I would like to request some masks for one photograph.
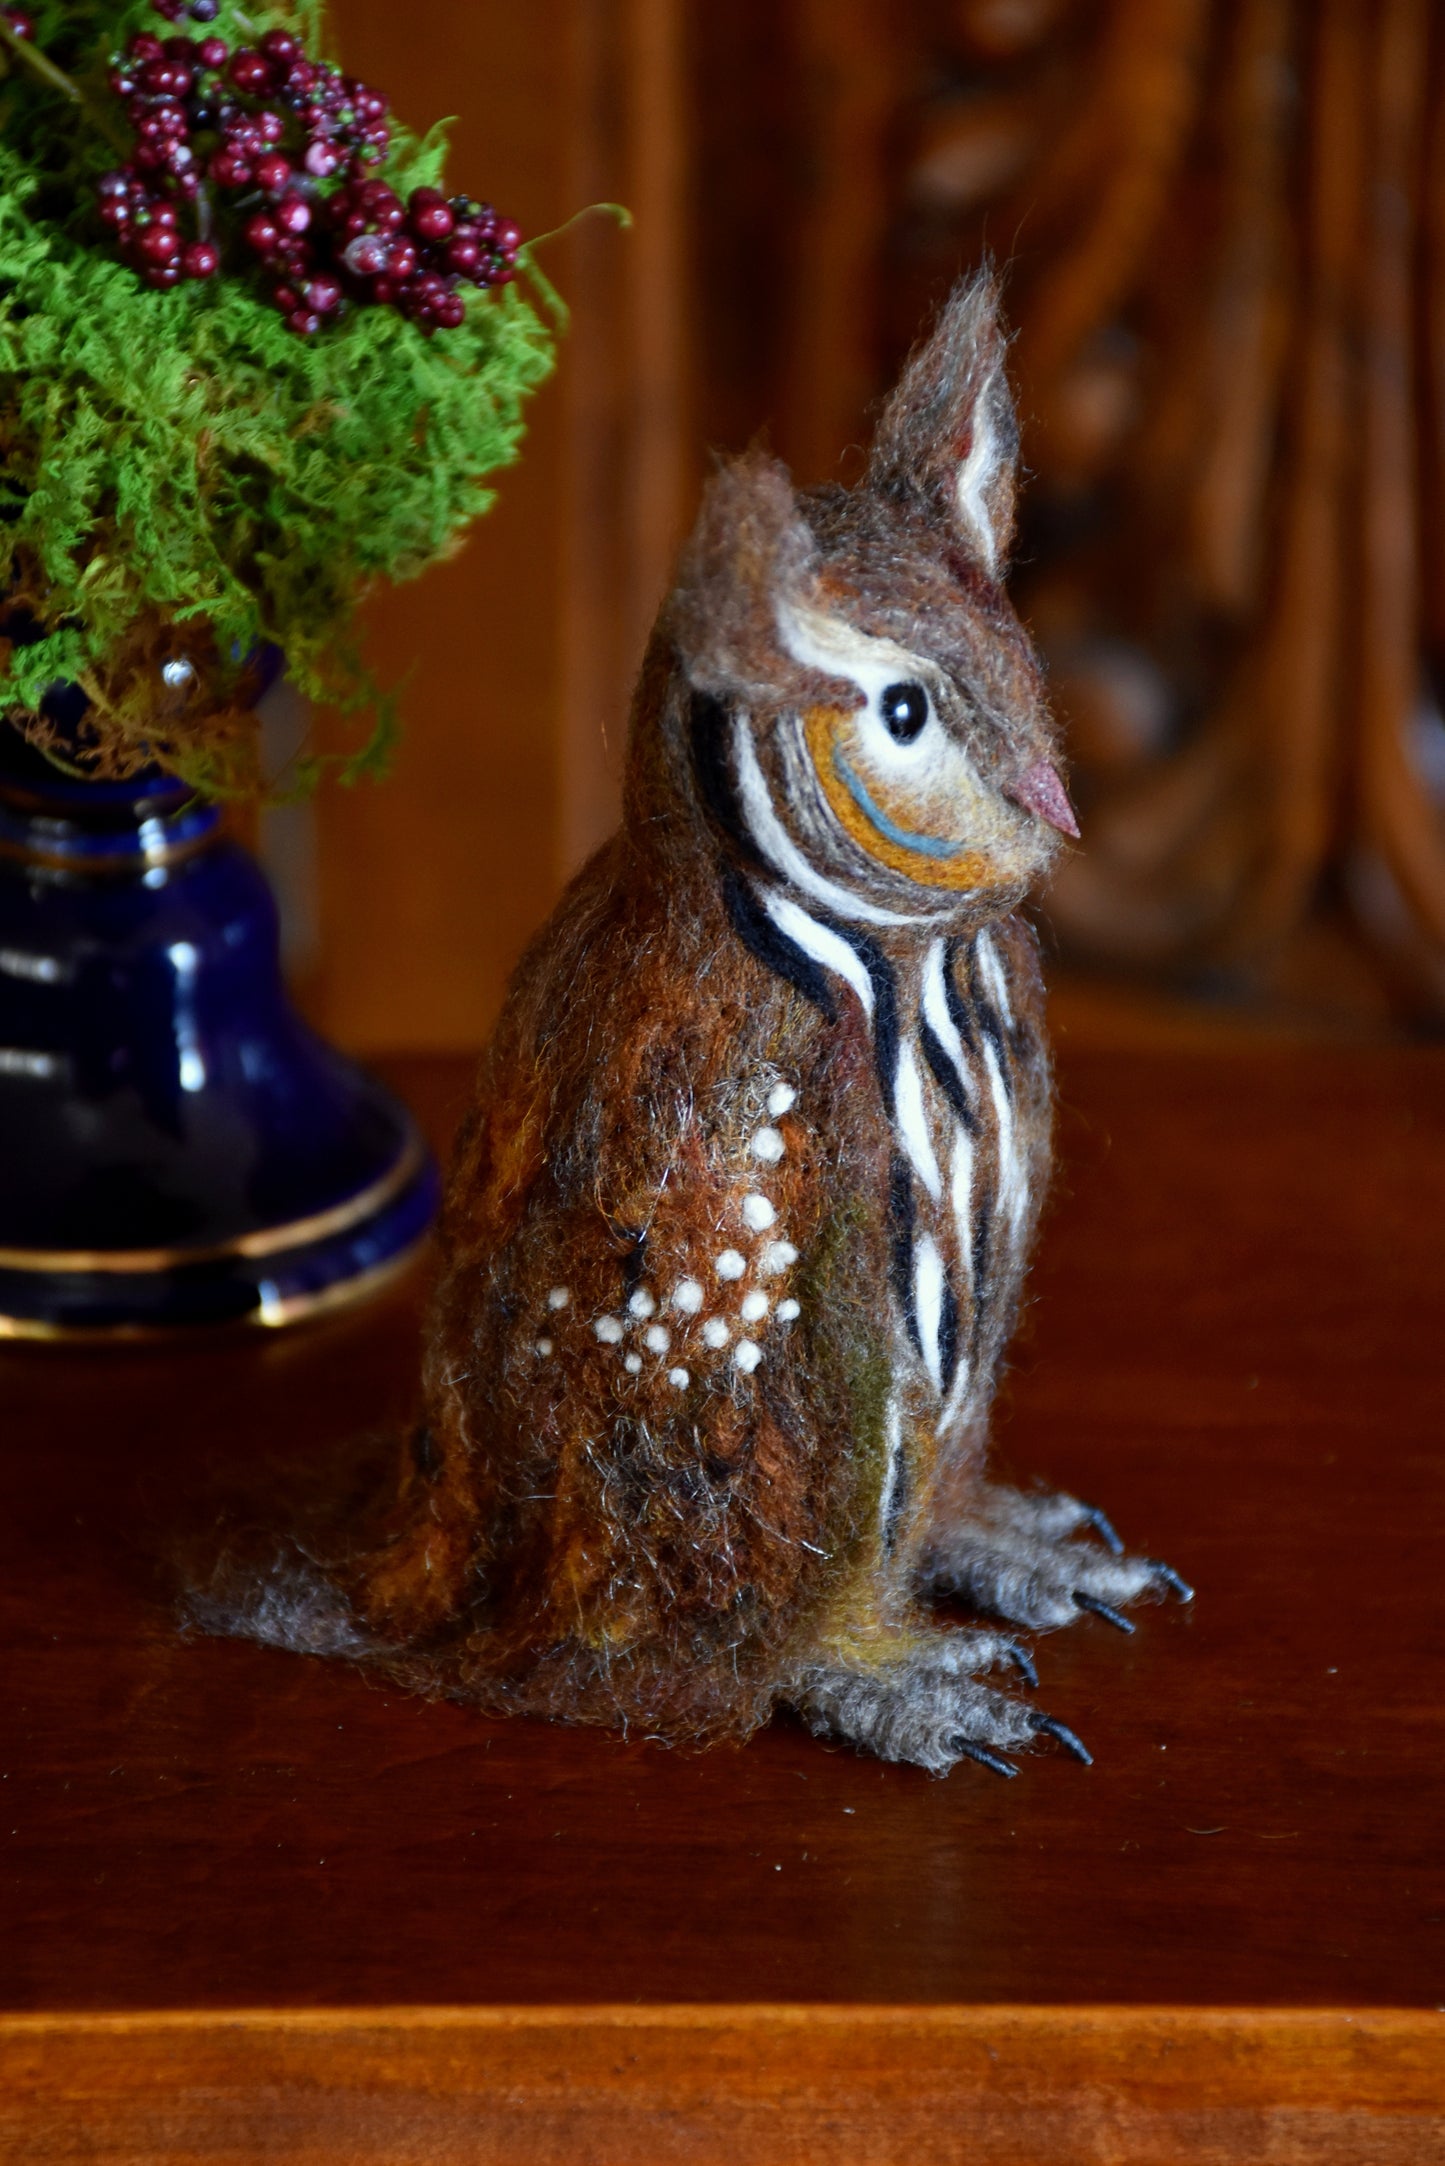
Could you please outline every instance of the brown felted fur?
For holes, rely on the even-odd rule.
[[[646,657],[633,709],[623,826],[574,883],[518,970],[456,1152],[442,1231],[444,1267],[426,1349],[424,1420],[408,1446],[388,1527],[324,1579],[278,1572],[229,1625],[386,1664],[415,1682],[501,1706],[701,1741],[743,1736],[786,1702],[819,1729],[938,1770],[1063,1730],[980,1680],[1024,1652],[992,1625],[948,1630],[928,1612],[928,1593],[946,1590],[1007,1621],[1041,1630],[1171,1584],[1164,1568],[1111,1554],[1107,1524],[1071,1499],[991,1487],[981,1465],[994,1370],[1007,1338],[1048,1165],[1050,1085],[1034,942],[1014,910],[1070,823],[1034,658],[996,577],[1012,523],[1014,435],[992,290],[980,281],[955,294],[885,412],[864,484],[797,496],[779,465],[754,453],[715,477]]]

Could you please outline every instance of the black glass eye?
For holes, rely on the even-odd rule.
[[[914,680],[889,685],[880,696],[879,709],[883,721],[895,741],[901,744],[911,744],[920,734],[928,718],[928,696],[923,685]]]

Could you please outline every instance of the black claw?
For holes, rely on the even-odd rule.
[[[1039,1681],[1037,1668],[1028,1650],[1017,1643],[1009,1643],[1006,1650],[1008,1658],[1015,1664],[1027,1684],[1032,1688],[1037,1688]]]
[[[1035,1729],[1053,1736],[1071,1753],[1085,1765],[1093,1765],[1093,1757],[1075,1733],[1060,1721],[1048,1715],[1037,1714],[1033,1718]]]
[[[1182,1602],[1191,1602],[1195,1596],[1195,1590],[1176,1570],[1161,1561],[1149,1559],[1145,1560],[1156,1577],[1161,1580],[1174,1591]]]
[[[1136,1629],[1133,1623],[1112,1606],[1093,1596],[1074,1590],[1073,1597],[1076,1606],[1098,1616],[1123,1633],[1132,1635]]]
[[[954,1737],[948,1741],[948,1749],[976,1761],[996,1774],[1007,1779],[1013,1779],[1019,1771],[1016,1767],[981,1747],[961,1737]]]
[[[1124,1544],[1111,1522],[1099,1507],[1087,1507],[1083,1524],[1091,1527],[1114,1556],[1121,1556],[1124,1551]]]

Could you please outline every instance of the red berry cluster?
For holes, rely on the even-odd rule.
[[[213,276],[221,265],[217,213],[223,210],[270,283],[271,296],[292,330],[310,336],[351,302],[392,304],[428,332],[458,326],[464,319],[463,282],[486,288],[512,280],[521,230],[485,206],[425,188],[414,189],[406,203],[372,170],[385,159],[390,140],[386,97],[327,64],[309,60],[296,37],[275,29],[234,52],[217,36],[135,34],[112,63],[110,81],[137,139],[131,160],[99,182],[99,215],[115,236],[123,257],[154,287]],[[151,0],[167,21],[214,22],[219,0]],[[194,238],[182,232],[182,212],[196,224]]]

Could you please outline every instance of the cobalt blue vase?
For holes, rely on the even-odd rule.
[[[126,1337],[174,1328],[237,1323],[280,1326],[359,1298],[405,1267],[436,1213],[438,1173],[410,1116],[373,1080],[319,1039],[291,1010],[281,978],[277,916],[267,883],[249,855],[220,832],[217,809],[159,770],[120,783],[72,779],[0,724],[0,1337]]]

